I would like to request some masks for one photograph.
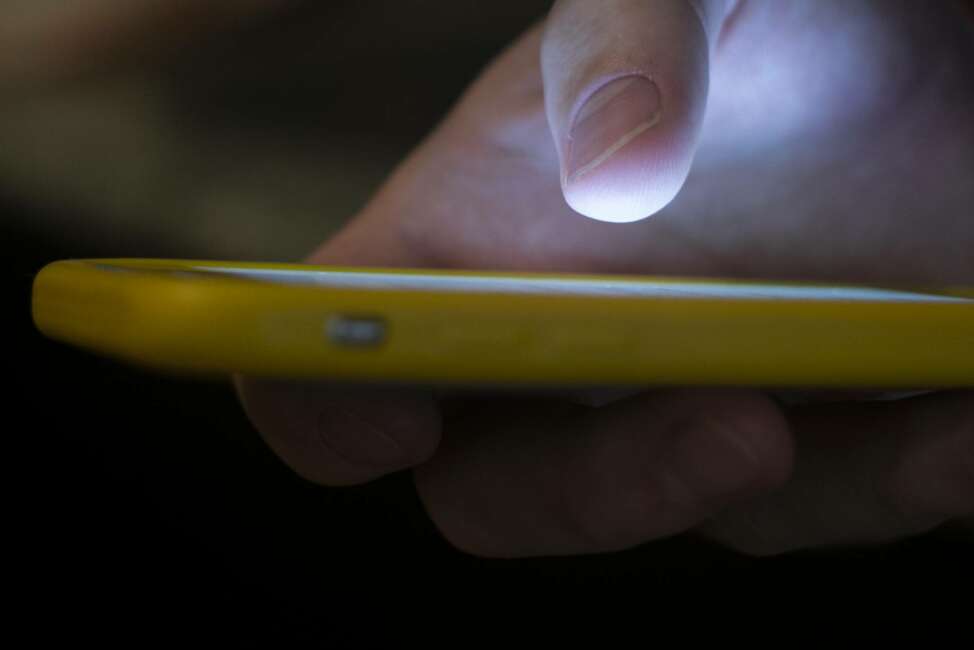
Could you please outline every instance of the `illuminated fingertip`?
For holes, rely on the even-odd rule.
[[[610,176],[603,174],[599,178],[591,177],[564,185],[564,196],[569,206],[578,213],[596,220],[613,223],[631,223],[651,217],[672,202],[682,186],[682,180],[678,183],[655,180],[650,177],[630,178],[625,175]]]

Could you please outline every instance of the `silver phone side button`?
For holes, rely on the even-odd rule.
[[[345,347],[375,347],[385,342],[387,331],[387,323],[382,317],[362,315],[335,315],[327,319],[325,330],[328,340],[334,344]]]

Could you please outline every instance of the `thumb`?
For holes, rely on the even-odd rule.
[[[549,17],[541,50],[546,113],[560,159],[562,188],[568,205],[585,216],[604,221],[629,222],[648,217],[666,206],[679,191],[687,177],[695,150],[707,100],[710,49],[734,0],[558,0]]]

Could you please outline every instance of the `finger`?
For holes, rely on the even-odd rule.
[[[432,392],[416,389],[336,386],[325,382],[285,381],[237,377],[235,381],[245,412],[272,449],[301,476],[317,483],[336,485],[360,483],[423,462],[434,453],[440,439],[440,415]],[[391,230],[375,225],[369,219],[359,219],[313,254],[307,261],[318,264],[394,266],[422,265],[422,261],[414,256],[391,235]]]
[[[732,3],[728,0],[603,0],[562,0],[555,4],[547,23],[541,54],[546,113],[561,163],[562,186],[567,203],[581,214],[604,221],[629,222],[652,215],[671,201],[683,185],[691,165],[707,101],[709,52]]]
[[[720,516],[702,527],[702,532],[750,554],[767,555],[808,547],[883,542],[923,532],[950,520],[974,515],[974,392],[957,392],[932,394],[898,401],[799,407],[791,411],[791,422],[798,441],[797,463],[793,477],[782,489]]]
[[[239,378],[237,382],[238,391],[248,417],[275,453],[303,478],[324,485],[345,485],[365,482],[385,474],[421,463],[435,451],[439,436],[439,415],[432,397],[420,390],[340,386],[324,382],[271,380],[254,378]]]
[[[457,548],[476,555],[500,557],[574,554],[617,550],[687,529],[736,499],[753,495],[784,481],[790,472],[791,445],[786,423],[774,404],[760,393],[740,390],[673,390],[640,395],[596,409],[563,402],[528,401],[499,409],[495,401],[448,422],[443,444],[433,460],[415,469],[416,486],[429,514],[444,536]]]

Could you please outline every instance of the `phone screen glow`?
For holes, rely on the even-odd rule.
[[[753,299],[927,302],[974,302],[966,297],[871,287],[753,283],[728,283],[704,280],[682,281],[624,279],[516,278],[482,276],[405,274],[376,272],[308,271],[222,267],[197,267],[201,272],[222,274],[266,282],[277,282],[338,288],[426,290],[452,292],[600,295],[630,297],[656,297]]]

